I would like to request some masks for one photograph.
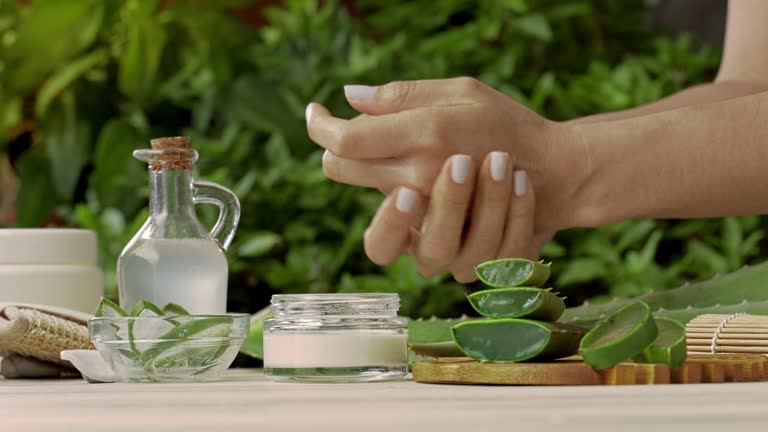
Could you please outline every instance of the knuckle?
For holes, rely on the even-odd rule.
[[[482,89],[484,85],[480,81],[473,77],[465,76],[456,79],[459,91],[465,94],[469,94],[478,92]]]
[[[336,145],[334,149],[335,154],[342,157],[346,156],[350,156],[350,154],[357,145],[358,143],[358,138],[356,134],[347,128],[340,128],[336,134]]]
[[[415,93],[417,85],[417,81],[393,81],[381,87],[377,94],[384,102],[395,105],[402,105]]]
[[[423,242],[419,252],[419,259],[433,267],[445,267],[453,261],[456,252],[455,249],[444,245],[432,245],[427,242]]]

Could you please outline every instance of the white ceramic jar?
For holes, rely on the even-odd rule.
[[[0,229],[0,303],[26,303],[50,305],[77,310],[88,313],[93,313],[104,291],[103,273],[98,265],[98,255],[97,238],[94,232],[80,229]]]

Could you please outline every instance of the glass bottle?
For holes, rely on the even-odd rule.
[[[129,311],[140,300],[147,300],[161,307],[170,302],[180,304],[193,314],[221,314],[226,312],[228,265],[224,252],[232,241],[240,216],[240,203],[233,192],[214,183],[193,181],[191,169],[199,154],[190,147],[189,137],[166,137],[151,140],[151,149],[136,150],[133,154],[135,158],[149,163],[150,191],[149,218],[125,247],[118,260],[117,268],[120,305]],[[210,232],[199,222],[194,209],[197,203],[213,204],[219,207],[219,218]]]

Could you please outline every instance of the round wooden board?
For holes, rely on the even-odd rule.
[[[419,361],[413,363],[413,377],[415,381],[425,383],[501,385],[613,385],[709,383],[758,381],[768,379],[768,358],[762,355],[691,355],[685,363],[677,368],[671,369],[667,366],[658,364],[623,363],[607,369],[596,371],[576,357],[545,363],[483,363],[468,359],[446,359],[438,361]]]

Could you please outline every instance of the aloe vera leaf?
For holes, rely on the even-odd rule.
[[[634,301],[642,301],[648,304],[655,315],[673,318],[684,323],[701,314],[708,313],[717,313],[728,314],[741,312],[755,314],[768,314],[768,286],[765,282],[768,278],[768,262],[753,266],[746,266],[735,272],[713,278],[705,281],[685,284],[675,289],[667,290],[653,291],[633,299],[616,299],[603,303],[586,303],[581,306],[567,309],[561,319],[562,322],[596,322],[621,307]]]
[[[677,367],[685,361],[687,355],[686,336],[686,330],[684,326],[677,321],[665,318],[655,318],[655,322],[658,329],[658,337],[635,358],[637,362],[648,363],[659,363],[668,365],[673,368]]]
[[[118,305],[110,300],[106,298],[102,297],[99,303],[95,312],[95,317],[125,317],[129,315],[127,312]]]
[[[565,309],[565,302],[549,289],[545,289],[526,287],[510,287],[478,291],[469,295],[468,299],[473,308],[481,315],[492,318],[523,318],[553,322],[559,318]]]
[[[658,334],[658,330],[648,305],[642,302],[636,302],[622,308],[597,324],[583,338],[579,347],[579,351],[585,362],[595,369],[602,369],[616,365],[639,354],[655,340]]]
[[[273,316],[273,312],[271,306],[267,306],[251,316],[249,334],[240,348],[240,352],[255,358],[263,360],[264,356],[263,335],[263,328],[265,320]]]
[[[530,320],[505,318],[501,319],[472,321],[458,324],[452,328],[452,334],[457,346],[466,356],[481,361],[505,361],[516,362],[530,360],[550,360],[569,356],[576,353],[581,339],[585,332],[582,328],[567,325]]]
[[[550,263],[536,262],[522,258],[505,258],[484,262],[475,267],[475,272],[479,279],[485,284],[491,287],[496,288],[522,286],[539,287],[545,283],[549,277],[550,273]]]
[[[142,300],[135,305],[131,310],[129,315],[133,317],[141,316],[142,312],[147,311],[151,312],[157,316],[163,315],[162,311],[159,307],[152,303],[146,300]]]
[[[165,304],[161,310],[163,315],[181,316],[190,315],[190,314],[185,308],[180,305],[172,302]]]
[[[142,358],[146,364],[164,352],[183,342],[192,336],[214,329],[214,327],[222,325],[231,326],[232,318],[227,316],[211,316],[203,318],[186,321],[178,325],[159,338],[165,341],[157,343],[143,353]]]
[[[439,358],[442,357],[465,357],[465,355],[457,346],[455,342],[451,341],[449,342],[425,343],[409,343],[408,345],[411,351],[417,355],[425,357]]]

